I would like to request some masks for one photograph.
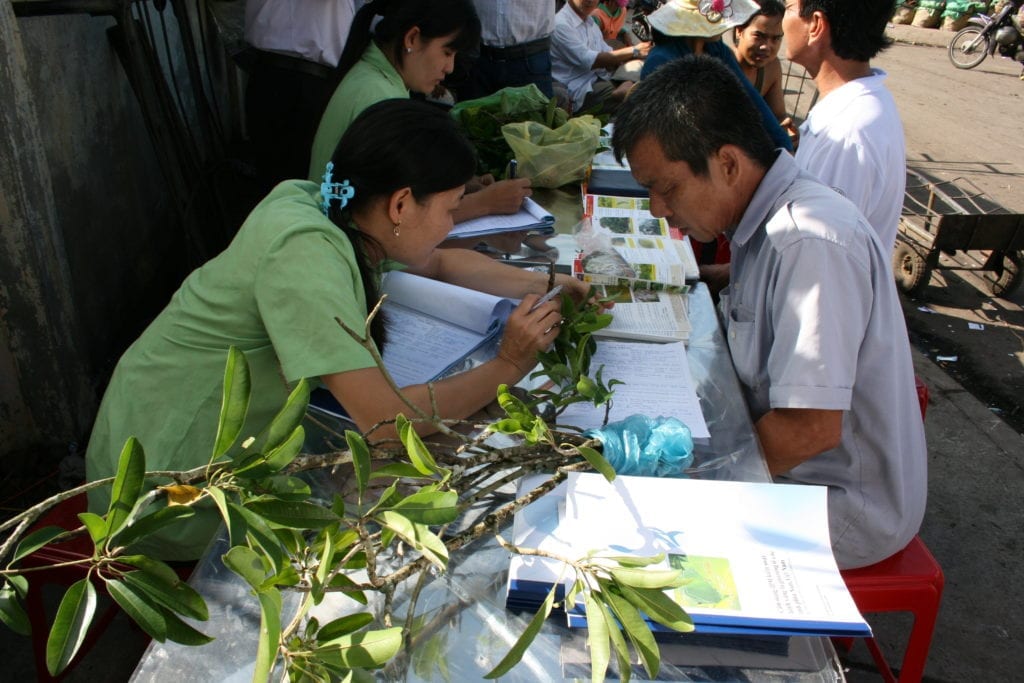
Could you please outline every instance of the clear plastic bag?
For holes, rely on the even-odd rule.
[[[533,121],[505,124],[501,129],[503,137],[513,151],[518,162],[519,175],[530,178],[534,187],[553,188],[582,180],[591,160],[599,145],[601,122],[595,117],[587,115],[570,119],[563,125],[553,129]]]

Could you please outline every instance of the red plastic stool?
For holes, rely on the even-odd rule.
[[[929,390],[927,386],[920,377],[915,376],[915,382],[917,395],[922,418],[923,421],[925,418],[927,408],[930,399]]]
[[[938,612],[945,578],[940,566],[921,539],[915,536],[905,549],[880,562],[866,567],[841,571],[842,576],[858,608],[862,613],[885,612],[912,612],[914,620],[897,680],[873,638],[864,638],[865,642],[880,672],[887,683],[907,683],[921,681]]]

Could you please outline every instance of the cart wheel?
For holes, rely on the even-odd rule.
[[[1011,295],[1021,284],[1024,277],[1022,270],[1024,263],[1021,252],[1012,252],[1003,255],[1001,265],[994,270],[991,282],[991,290],[994,296],[1005,298]]]
[[[928,283],[930,276],[930,270],[924,258],[912,246],[901,240],[897,240],[893,253],[892,266],[896,281],[902,290],[911,295],[917,294]]]

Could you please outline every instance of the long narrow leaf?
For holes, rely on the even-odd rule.
[[[177,615],[164,608],[160,607],[160,610],[165,620],[166,628],[167,640],[189,646],[197,646],[206,644],[213,641],[213,637],[207,636],[180,619]]]
[[[615,479],[616,473],[614,469],[605,457],[596,450],[592,448],[580,445],[577,449],[580,453],[595,470],[604,476],[605,479],[610,482]]]
[[[399,653],[402,646],[402,629],[398,627],[345,635],[335,638],[328,644],[321,645],[313,650],[315,654],[334,666],[349,668],[377,668],[382,666]]]
[[[108,539],[119,530],[128,518],[140,494],[144,482],[145,466],[145,458],[142,446],[135,437],[129,437],[120,454],[117,472],[113,483],[104,536]]]
[[[257,594],[261,610],[261,622],[255,669],[253,675],[253,683],[264,683],[268,680],[278,653],[281,633],[281,616],[282,600],[281,593],[275,589],[268,589]]]
[[[89,626],[95,613],[97,599],[95,590],[88,578],[83,578],[71,586],[62,599],[47,641],[46,650],[46,664],[50,675],[55,676],[62,672],[74,657],[84,640]]]
[[[122,577],[126,583],[164,607],[176,613],[202,621],[208,620],[209,616],[207,605],[197,591],[186,583],[179,581],[168,583],[161,577],[142,571],[134,571],[126,574]]]
[[[279,445],[267,452],[266,457],[267,464],[274,473],[279,472],[291,463],[299,453],[305,441],[305,431],[302,425],[297,425],[288,437]]]
[[[247,537],[250,541],[250,545],[254,544],[259,547],[271,562],[275,572],[279,572],[285,565],[287,558],[283,545],[270,527],[260,516],[233,502],[228,502],[227,504],[232,514],[240,517],[245,522]]]
[[[361,435],[351,430],[345,430],[345,437],[347,444],[352,455],[353,466],[357,481],[358,492],[359,500],[361,501],[365,491],[366,485],[370,478],[371,459],[369,449],[365,441]]]
[[[162,613],[151,605],[146,594],[130,584],[116,579],[106,580],[106,588],[113,599],[146,633],[159,642],[165,642],[167,633],[166,622]]]
[[[322,626],[317,632],[316,637],[318,644],[323,645],[327,645],[336,638],[350,634],[372,623],[374,617],[369,613],[365,612],[361,612],[341,617]]]
[[[225,492],[216,486],[211,486],[206,489],[209,495],[215,503],[228,530],[229,542],[232,546],[242,543],[246,530],[244,519],[233,513],[230,507]]]
[[[79,519],[82,523],[94,544],[97,548],[102,546],[106,537],[107,523],[105,519],[99,515],[89,512],[84,512],[77,515]]]
[[[158,510],[139,519],[133,524],[124,528],[113,537],[112,542],[119,546],[127,546],[178,521],[195,515],[195,510],[189,506],[173,505]]]
[[[432,532],[424,525],[413,522],[399,513],[392,511],[383,511],[378,518],[386,527],[394,532],[414,548],[419,551],[431,562],[442,569],[446,568],[448,557],[447,548],[438,536]]]
[[[244,505],[251,511],[270,522],[287,528],[298,529],[320,529],[339,520],[338,516],[328,508],[306,502],[264,500],[251,502]]]
[[[599,605],[604,615],[605,620],[608,625],[608,633],[615,652],[620,678],[623,683],[627,683],[631,679],[632,671],[632,663],[627,643],[607,605],[599,600]]]
[[[402,414],[396,417],[396,427],[401,441],[406,449],[412,464],[421,474],[428,475],[437,473],[439,469],[432,455],[426,447],[411,423]]]
[[[689,632],[694,630],[693,621],[682,607],[660,590],[656,589],[635,588],[625,584],[619,584],[619,588],[623,596],[654,621],[680,632]]]
[[[294,387],[284,405],[275,416],[268,427],[258,436],[254,444],[250,448],[250,452],[268,452],[277,448],[291,436],[306,414],[310,393],[310,388],[307,380],[303,377]]]
[[[11,564],[29,555],[47,544],[61,534],[66,532],[66,530],[55,526],[49,526],[37,530],[25,536],[18,544],[12,557]]]
[[[597,601],[593,592],[588,591],[583,594],[586,608],[587,622],[587,642],[590,651],[591,669],[591,679],[593,683],[600,683],[605,680],[608,666],[610,662],[611,650],[609,642],[609,625],[605,617],[604,609]],[[615,628],[614,623],[610,628]]]
[[[266,570],[258,554],[248,547],[242,546],[235,546],[222,556],[223,564],[237,574],[253,588],[258,589],[263,583],[267,575]]]
[[[605,588],[602,593],[615,615],[640,658],[649,677],[653,679],[657,676],[660,666],[660,652],[649,626],[644,620],[637,608],[613,590]]]
[[[431,525],[449,524],[459,516],[458,495],[455,491],[440,492],[418,491],[401,500],[392,508],[408,518],[414,522]]]
[[[494,679],[503,676],[521,661],[523,654],[539,633],[552,609],[558,584],[556,584],[548,593],[545,599],[519,638],[510,650],[494,669],[484,675],[484,679]]]
[[[218,423],[218,428],[211,460],[216,460],[227,452],[235,442],[243,426],[250,399],[251,389],[250,369],[243,352],[232,345],[228,351],[228,357],[225,369],[221,408]]]

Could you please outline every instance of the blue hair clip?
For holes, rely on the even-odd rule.
[[[348,180],[344,180],[340,182],[332,182],[333,162],[328,162],[323,177],[323,181],[320,186],[320,193],[322,198],[321,209],[325,215],[329,215],[332,200],[340,200],[340,208],[344,208],[350,200],[354,197],[355,191],[350,185]]]

